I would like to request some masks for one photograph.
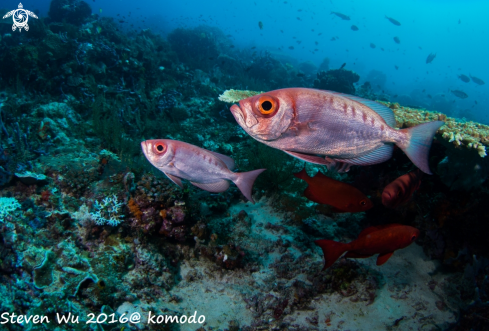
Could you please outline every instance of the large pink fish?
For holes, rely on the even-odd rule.
[[[241,127],[255,139],[267,145],[281,150],[304,161],[334,167],[339,171],[348,171],[351,165],[369,165],[383,162],[391,158],[394,144],[401,148],[415,165],[426,173],[431,174],[428,164],[428,155],[432,140],[437,130],[444,122],[438,121],[421,124],[410,128],[398,130],[394,128],[396,123],[392,109],[373,101],[354,96],[328,91],[304,88],[286,88],[257,95],[240,101],[239,105],[233,105],[230,110]]]
[[[260,169],[242,173],[235,173],[231,171],[235,167],[235,163],[230,157],[195,146],[181,141],[165,139],[159,139],[155,140],[146,140],[141,143],[142,149],[144,154],[150,163],[164,173],[171,180],[176,184],[183,188],[181,179],[189,180],[191,184],[210,192],[221,192],[226,191],[229,187],[229,181],[234,182],[246,198],[250,201],[254,203],[252,196],[252,187],[255,180],[265,169]]]

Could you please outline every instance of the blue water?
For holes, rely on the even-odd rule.
[[[299,61],[311,61],[318,66],[326,56],[330,59],[330,69],[346,64],[345,68],[356,71],[361,77],[360,84],[365,81],[370,70],[382,71],[386,76],[386,82],[381,86],[373,85],[374,89],[383,90],[391,96],[393,101],[445,112],[457,117],[470,112],[470,118],[488,124],[489,120],[485,107],[489,100],[487,94],[488,84],[480,86],[473,82],[465,83],[458,78],[459,74],[472,75],[489,82],[487,35],[489,28],[486,21],[489,5],[487,1],[344,1],[232,1],[213,0],[209,2],[195,1],[129,1],[97,0],[88,2],[96,14],[118,18],[125,16],[123,26],[128,27],[133,24],[136,29],[150,28],[154,31],[165,34],[177,27],[193,27],[203,24],[219,27],[232,39],[238,50],[253,47],[290,56]],[[24,1],[25,8],[37,8],[43,16],[47,15],[50,1]],[[1,7],[17,8],[18,0],[2,0]],[[461,99],[451,94],[449,90],[461,90],[468,94],[469,98]],[[343,20],[331,14],[332,10],[349,16],[351,20]],[[429,64],[424,63],[429,53],[436,53],[436,58]],[[400,21],[401,26],[397,26],[386,20],[385,15]],[[400,45],[394,42],[393,37],[400,38]],[[360,30],[352,31],[351,25],[356,25]],[[376,49],[371,49],[370,43],[376,44]],[[263,24],[263,29],[258,28],[260,20]],[[332,42],[332,37],[339,37]]]

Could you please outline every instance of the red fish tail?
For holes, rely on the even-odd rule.
[[[414,164],[425,173],[431,174],[428,163],[429,152],[433,138],[437,130],[445,123],[442,121],[432,121],[434,122],[425,123],[409,128],[401,130],[410,136],[410,139],[406,146],[399,146]]]
[[[297,173],[292,174],[296,177],[307,182],[308,178],[309,180],[310,178],[307,173],[305,167],[299,172]]]
[[[338,258],[350,248],[350,245],[348,244],[337,242],[336,241],[323,239],[324,240],[316,240],[314,243],[322,249],[324,256],[325,264],[322,270],[329,268]]]
[[[252,190],[254,182],[259,175],[264,171],[267,169],[258,169],[252,171],[241,173],[236,173],[237,177],[237,178],[234,182],[245,197],[254,204],[254,201],[252,197]]]

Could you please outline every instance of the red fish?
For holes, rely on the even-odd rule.
[[[304,161],[336,168],[340,171],[347,171],[351,165],[365,166],[384,162],[391,158],[394,144],[400,147],[413,163],[425,173],[431,174],[428,164],[428,153],[435,133],[444,123],[440,121],[431,122],[400,130],[395,129],[396,123],[395,116],[391,109],[377,102],[350,95],[307,88],[287,88],[264,93],[239,101],[239,105],[233,105],[230,110],[238,123],[251,137],[271,147],[276,148]]]
[[[308,186],[304,192],[304,196],[310,200],[319,203],[333,206],[335,212],[361,212],[370,209],[373,205],[369,198],[356,188],[348,184],[333,179],[319,172],[313,177],[309,177],[305,169],[304,168],[301,172],[294,174],[294,176],[307,182]]]
[[[386,207],[391,208],[395,208],[409,201],[415,191],[420,187],[422,174],[419,170],[415,170],[399,177],[385,187],[382,194],[382,202]]]
[[[342,243],[330,240],[316,240],[315,244],[320,247],[323,251],[325,262],[323,270],[330,267],[343,253],[348,252],[344,257],[351,258],[368,258],[375,254],[379,254],[376,264],[379,266],[383,264],[393,255],[394,251],[408,246],[418,238],[419,234],[419,230],[413,227],[399,224],[387,224],[389,225],[374,226],[367,228],[361,232],[357,239],[349,243]]]

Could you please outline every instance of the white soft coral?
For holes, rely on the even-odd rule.
[[[116,226],[120,224],[123,220],[123,216],[121,210],[123,203],[119,201],[115,195],[111,197],[107,197],[100,202],[96,201],[94,205],[95,211],[90,213],[93,221],[98,225],[103,225],[107,224],[112,226]]]

